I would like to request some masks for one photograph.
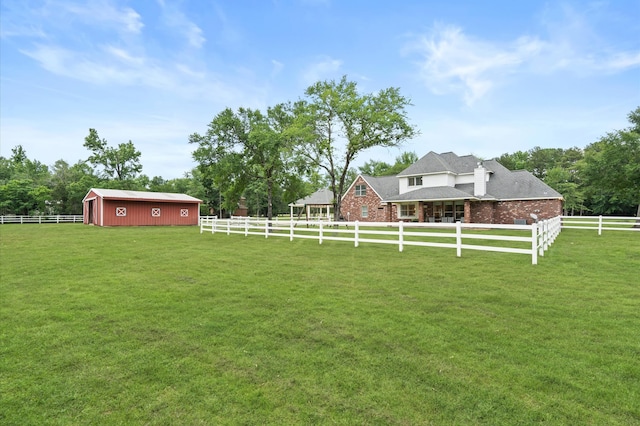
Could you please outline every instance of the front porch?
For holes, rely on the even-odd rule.
[[[445,201],[422,201],[397,204],[399,220],[409,220],[421,222],[448,223],[454,223],[458,221],[469,224],[471,215],[471,206],[469,200],[447,200]]]

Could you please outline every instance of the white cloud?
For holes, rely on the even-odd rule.
[[[200,27],[186,17],[182,11],[178,9],[176,5],[172,4],[167,5],[163,0],[159,0],[158,3],[161,7],[163,14],[163,19],[168,26],[175,29],[181,33],[191,47],[198,49],[202,47],[206,40]]]
[[[133,9],[129,7],[119,7],[115,5],[108,0],[93,0],[85,3],[80,4],[64,1],[52,1],[47,4],[47,12],[55,15],[61,12],[66,12],[77,17],[85,22],[100,23],[114,28],[120,31],[123,29],[128,33],[139,34],[144,26],[141,16]]]
[[[305,70],[302,75],[303,82],[306,84],[312,84],[318,81],[334,76],[340,69],[342,65],[342,61],[328,57],[321,57],[318,61],[311,64]]]
[[[459,27],[438,25],[427,35],[418,38],[405,48],[405,53],[417,52],[421,59],[418,64],[422,81],[436,94],[461,93],[468,106],[490,92],[504,75],[513,72],[532,57],[538,55],[543,47],[543,43],[534,38],[522,38],[503,46],[469,37]]]
[[[272,67],[271,76],[272,78],[280,74],[281,72],[284,68],[284,64],[276,60],[272,59],[271,61]]]
[[[523,35],[512,40],[500,41],[485,39],[466,34],[462,28],[452,25],[435,25],[429,33],[412,37],[403,50],[403,54],[414,56],[420,79],[429,90],[438,95],[454,93],[461,96],[467,105],[471,106],[501,85],[507,83],[507,77],[519,74],[534,74],[547,75],[561,71],[581,76],[605,73],[616,73],[640,66],[640,51],[613,47],[599,33],[596,27],[601,5],[596,4],[579,12],[566,4],[547,6],[540,22],[543,35]]]

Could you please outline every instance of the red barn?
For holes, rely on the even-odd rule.
[[[83,199],[83,223],[104,226],[189,225],[197,225],[199,218],[199,207],[202,200],[184,194],[105,189],[92,188]]]

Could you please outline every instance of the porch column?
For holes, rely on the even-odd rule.
[[[424,213],[424,202],[420,201],[419,200],[418,207],[418,222],[425,222]]]
[[[469,200],[465,200],[464,203],[464,223],[471,223],[471,205]]]

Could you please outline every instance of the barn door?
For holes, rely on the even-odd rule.
[[[89,200],[88,205],[88,224],[94,224],[94,200]]]

